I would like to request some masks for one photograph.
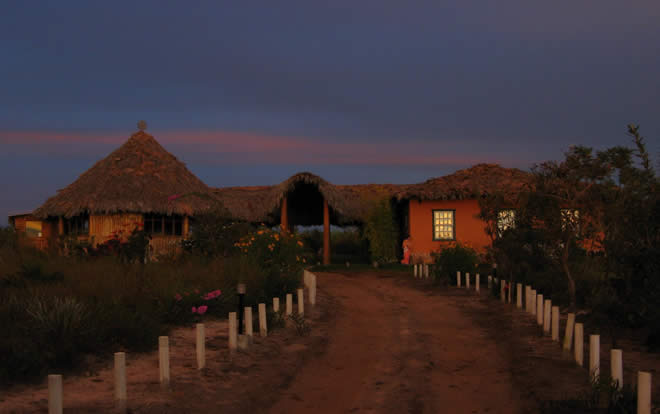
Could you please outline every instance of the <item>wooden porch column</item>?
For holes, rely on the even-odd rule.
[[[281,203],[281,232],[289,231],[288,214],[288,207],[287,196],[284,196]]]
[[[184,216],[183,221],[183,239],[188,238],[189,232],[189,218],[188,216]]]
[[[64,223],[63,218],[64,217],[60,216],[58,218],[58,235],[60,235],[60,236],[64,234]]]
[[[330,248],[330,223],[329,208],[328,203],[326,199],[324,199],[323,210],[323,221],[324,225],[323,242],[323,265],[330,265],[330,256],[331,255]]]

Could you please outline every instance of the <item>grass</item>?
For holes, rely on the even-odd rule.
[[[30,249],[0,246],[0,325],[9,335],[0,336],[0,386],[37,379],[54,370],[66,372],[82,368],[85,354],[108,355],[117,350],[146,351],[154,349],[159,335],[165,334],[174,326],[192,324],[205,318],[224,317],[237,306],[236,287],[239,281],[246,284],[245,306],[255,306],[260,302],[280,295],[282,291],[299,284],[299,276],[280,276],[266,275],[250,258],[239,256],[211,260],[190,256],[168,263],[122,264],[110,256],[83,260],[50,255]],[[192,312],[192,306],[207,305],[209,310],[202,316]],[[222,293],[216,298],[206,300],[201,296],[219,289]]]

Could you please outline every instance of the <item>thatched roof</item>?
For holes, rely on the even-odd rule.
[[[120,212],[125,212],[192,215],[209,207],[215,202],[212,191],[200,180],[188,170],[184,164],[168,152],[150,135],[140,130],[131,136],[126,143],[106,157],[98,162],[71,184],[49,199],[33,213],[38,217],[58,216],[71,217],[82,213],[99,214],[110,214]]]
[[[293,193],[300,184],[313,184],[330,205],[336,222],[346,224],[361,222],[365,220],[375,203],[383,199],[404,200],[408,199],[431,200],[464,199],[476,198],[499,192],[513,197],[528,182],[529,173],[513,168],[504,168],[496,164],[479,164],[470,168],[458,171],[450,175],[431,179],[419,184],[405,185],[385,184],[335,185],[313,174],[306,172],[296,174],[280,184],[269,186],[214,188],[215,195],[236,219],[253,222],[278,223],[282,199],[286,195]]]
[[[337,222],[344,224],[363,221],[374,203],[382,199],[390,199],[394,193],[404,187],[390,184],[334,185],[318,176],[305,171],[294,175],[279,184],[271,186],[239,187],[218,188],[214,189],[216,196],[235,218],[253,222],[263,222],[270,223],[279,221],[281,203],[284,196],[294,192],[299,185],[313,185],[327,201]]]
[[[408,186],[404,190],[396,192],[395,197],[400,200],[405,199],[432,200],[449,200],[477,198],[500,192],[506,196],[513,197],[528,183],[531,176],[531,174],[515,168],[505,168],[495,164],[478,164],[467,169],[460,170],[446,176],[430,179],[422,183]]]

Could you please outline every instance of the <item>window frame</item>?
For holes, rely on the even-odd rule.
[[[149,213],[144,215],[144,224],[145,222],[144,231],[148,234],[154,236],[177,237],[183,236],[183,228],[184,216],[175,214],[169,215]],[[157,233],[155,230],[157,223],[159,227],[159,231]],[[181,230],[180,231],[178,235],[177,230]]]
[[[456,241],[456,209],[432,209],[432,215],[431,219],[432,223],[432,241]],[[446,238],[436,238],[436,231],[435,216],[436,212],[452,212],[452,239]]]

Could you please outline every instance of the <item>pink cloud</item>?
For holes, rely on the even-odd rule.
[[[385,141],[361,139],[343,140],[273,135],[256,133],[225,131],[200,131],[180,130],[176,131],[152,132],[158,141],[178,158],[186,162],[234,164],[256,163],[273,164],[367,165],[417,166],[438,165],[467,165],[485,162],[516,163],[521,161],[509,156],[504,157],[489,153],[475,151],[471,145],[463,140],[432,142],[407,138],[396,141]],[[41,152],[53,155],[74,153],[100,158],[125,142],[129,134],[115,133],[99,133],[31,131],[0,131],[0,145],[13,147],[16,153]]]

